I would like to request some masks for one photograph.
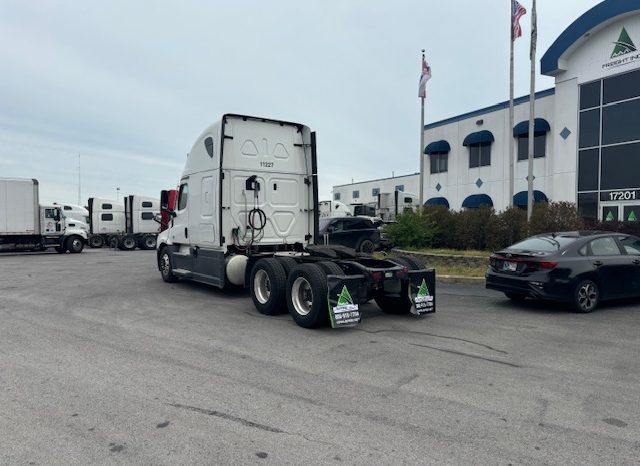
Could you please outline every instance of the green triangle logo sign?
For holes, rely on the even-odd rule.
[[[424,297],[429,296],[429,292],[425,279],[423,278],[422,282],[418,290],[417,297]]]
[[[635,213],[636,212],[632,210],[628,216],[628,221],[637,221],[637,217]]]
[[[353,304],[353,301],[351,296],[348,290],[344,284],[343,287],[338,299],[337,305],[340,306],[348,305]]]
[[[635,52],[637,49],[635,45],[628,34],[625,28],[623,27],[619,37],[615,44],[613,51],[610,58],[615,58],[619,56],[633,52]]]
[[[609,211],[607,215],[606,216],[605,221],[613,221],[614,219],[614,217],[612,211]]]

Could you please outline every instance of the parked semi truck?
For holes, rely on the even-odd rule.
[[[419,204],[418,198],[415,195],[396,190],[392,193],[382,193],[378,194],[376,210],[376,215],[380,217],[386,223],[395,221],[398,214],[402,213],[408,210],[414,210],[418,208]]]
[[[320,201],[318,205],[320,218],[324,218],[331,217],[329,218],[351,216],[353,215],[351,211],[347,205],[339,201],[330,201],[326,200],[324,201]]]
[[[206,283],[221,288],[228,286],[243,286],[249,289],[254,305],[259,312],[270,315],[288,311],[298,325],[309,328],[322,326],[330,322],[333,327],[356,325],[360,320],[360,304],[373,298],[384,312],[425,314],[435,311],[435,271],[425,269],[409,258],[377,259],[345,247],[317,245],[319,223],[317,166],[315,134],[303,124],[239,115],[227,114],[200,134],[189,153],[180,183],[176,210],[161,206],[172,219],[167,229],[158,235],[157,265],[164,282],[186,279]]]
[[[88,202],[89,206],[90,226],[89,245],[95,249],[107,245],[112,248],[118,248],[124,250],[131,250],[137,247],[141,249],[155,249],[159,228],[159,224],[156,218],[160,213],[160,203],[159,199],[134,195],[125,196],[123,203],[107,199],[90,198]]]
[[[83,249],[87,236],[86,230],[72,225],[73,221],[68,222],[60,205],[50,204],[39,204],[39,184],[36,179],[0,178],[0,251],[9,250],[44,250],[48,248],[53,248],[60,253],[80,253]]]
[[[54,202],[53,204],[60,207],[62,210],[64,215],[67,220],[67,225],[71,227],[76,227],[84,229],[88,232],[89,228],[90,219],[88,210],[84,207],[79,205],[63,203]]]

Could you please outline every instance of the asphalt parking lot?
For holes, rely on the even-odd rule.
[[[165,284],[155,266],[155,252],[87,250],[81,254],[0,254],[0,464],[581,464],[637,464],[640,450],[640,302],[612,303],[588,315],[573,314],[560,307],[537,303],[516,305],[479,285],[439,284],[437,314],[420,318],[382,315],[374,304],[366,305],[363,321],[356,329],[306,330],[296,326],[288,315],[267,318],[256,312],[247,293],[225,293],[209,287],[191,283]]]

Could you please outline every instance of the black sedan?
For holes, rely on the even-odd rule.
[[[504,292],[507,297],[515,301],[523,300],[527,297],[539,299],[569,302],[577,312],[592,312],[601,300],[634,297],[640,297],[640,238],[631,235],[609,232],[577,231],[569,232],[540,234],[526,239],[493,254],[486,275],[486,288]]]

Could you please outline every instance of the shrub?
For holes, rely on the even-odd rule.
[[[433,247],[434,239],[437,235],[438,227],[424,211],[415,212],[410,211],[397,215],[396,222],[385,227],[385,234],[390,241],[395,245],[399,247],[411,247],[416,248]]]
[[[500,213],[491,217],[486,228],[486,245],[489,250],[498,250],[519,241],[523,239],[528,235],[527,214],[525,210],[515,207],[511,207]]]
[[[568,202],[553,202],[551,203],[542,203],[535,205],[532,214],[531,220],[529,224],[529,235],[550,232],[554,232],[578,230],[583,229],[583,222],[578,213],[575,204]]]

